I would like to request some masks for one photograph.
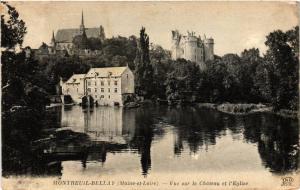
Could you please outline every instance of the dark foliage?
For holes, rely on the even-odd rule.
[[[149,44],[149,36],[145,33],[145,29],[143,26],[140,32],[140,37],[135,62],[135,82],[136,92],[137,94],[145,97],[146,98],[150,98],[152,97],[154,88],[153,87],[153,68],[151,64],[150,65]]]
[[[25,23],[22,19],[19,18],[19,14],[14,7],[10,6],[7,2],[1,2],[7,9],[7,13],[9,14],[1,14],[1,47],[8,49],[14,48],[17,45],[22,45],[24,36],[26,34],[26,30]]]

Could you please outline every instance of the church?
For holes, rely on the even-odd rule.
[[[105,38],[105,34],[103,26],[91,28],[86,28],[84,24],[84,18],[83,13],[82,11],[81,19],[81,23],[79,27],[79,28],[59,29],[54,37],[54,31],[53,33],[50,46],[51,45],[56,50],[66,50],[70,54],[74,53],[71,51],[76,48],[74,42],[75,38],[82,38],[81,43],[86,43],[84,41],[90,38],[98,39],[102,42],[103,42]],[[83,47],[87,44],[82,44],[83,48],[79,48],[82,49],[88,49],[87,47]]]
[[[84,24],[84,16],[82,11],[81,18],[81,23],[79,27],[75,28],[60,29],[56,32],[56,36],[52,31],[52,36],[50,44],[48,45],[44,43],[37,49],[35,51],[35,55],[39,58],[48,57],[52,55],[58,56],[73,55],[86,56],[90,56],[97,55],[100,51],[95,48],[91,48],[89,45],[89,40],[92,39],[94,43],[100,47],[101,43],[105,40],[105,34],[103,26],[101,25],[98,27],[86,28]]]

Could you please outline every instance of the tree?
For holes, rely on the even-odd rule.
[[[200,82],[200,70],[196,63],[183,59],[179,59],[175,61],[173,61],[168,65],[171,67],[167,72],[167,76],[164,84],[166,89],[165,92],[167,100],[171,101],[174,100],[193,101],[197,100],[195,99],[199,92]]]
[[[292,30],[285,33],[279,30],[272,32],[268,35],[265,43],[268,47],[265,59],[269,67],[269,79],[271,87],[271,92],[272,98],[271,100],[275,110],[293,108],[298,107],[290,100],[297,96],[298,86],[298,57],[298,50],[296,41],[298,37],[299,33],[296,26],[296,28]]]
[[[94,50],[101,50],[102,46],[102,42],[101,39],[92,37],[90,38],[88,38],[88,45],[89,49]]]
[[[14,7],[10,6],[7,2],[0,2],[5,5],[8,10],[8,15],[6,15],[2,14],[1,17],[1,47],[3,48],[10,49],[15,48],[16,45],[22,46],[23,40],[26,33],[26,29],[25,22],[21,19],[19,18],[19,14]],[[6,19],[4,18],[8,16],[9,18]]]
[[[256,70],[254,76],[254,88],[257,89],[261,101],[266,102],[270,102],[270,101],[272,97],[271,88],[272,88],[271,83],[271,74],[274,73],[274,68],[264,62],[263,63],[258,65],[256,68]]]
[[[199,84],[200,82],[199,94],[201,102],[202,101],[215,103],[216,102],[221,102],[226,101],[224,81],[227,74],[227,70],[226,65],[222,62],[221,58],[219,58],[212,61],[211,61],[206,64],[207,66],[205,70],[201,72],[200,79]]]
[[[161,46],[157,45],[152,45],[150,51],[150,59],[152,63],[154,60],[158,62],[159,63],[160,63],[165,60],[170,59],[170,57],[166,51],[167,50],[164,50]]]
[[[236,54],[225,54],[221,59],[221,61],[225,64],[226,68],[226,72],[225,77],[223,83],[225,90],[224,97],[226,100],[231,102],[236,101],[240,101],[241,99],[241,92],[240,88],[242,84],[242,82],[239,77],[240,77],[240,70],[241,62],[240,57]]]
[[[136,56],[137,48],[136,36],[132,36],[128,38],[127,38],[119,36],[117,37],[112,37],[114,38],[104,40],[103,44],[102,45],[102,52],[101,56],[104,59],[108,60],[108,62],[111,62],[113,57],[118,55],[119,56],[124,56],[126,57],[130,68],[133,69],[134,69],[134,60]]]
[[[137,94],[144,96],[146,98],[150,98],[153,94],[153,68],[151,64],[150,65],[149,48],[149,36],[145,33],[145,29],[143,26],[140,32],[140,36],[138,49],[137,54],[135,61],[135,82],[136,90]]]
[[[262,65],[263,64],[263,60],[261,56],[260,57],[259,49],[255,48],[250,48],[252,49],[245,49],[241,54],[241,63],[240,68],[239,79],[241,83],[240,89],[242,94],[242,98],[248,102],[257,102],[262,101],[262,98],[258,89],[255,85],[257,81],[255,78],[255,74],[257,70],[257,67]]]
[[[15,105],[19,105],[26,106],[39,111],[45,108],[45,104],[47,103],[45,92],[41,85],[41,80],[39,67],[38,62],[34,60],[33,55],[27,56],[26,57],[25,52],[16,53],[14,50],[17,45],[22,46],[23,39],[26,32],[25,22],[23,20],[19,19],[19,15],[15,8],[9,5],[5,2],[1,2],[8,8],[8,20],[5,20],[5,16],[1,14],[1,21],[2,37],[4,41],[1,45],[6,50],[2,51],[1,61],[3,66],[2,69],[2,83],[3,99],[2,103],[4,112],[8,111],[11,107]],[[40,105],[35,104],[31,104],[31,99],[40,102]]]
[[[293,61],[294,65],[294,69],[290,76],[291,76],[292,83],[291,81],[292,90],[292,96],[293,96],[290,101],[290,105],[291,109],[298,110],[299,102],[299,59],[299,26],[297,26],[292,29],[286,32],[287,36],[287,42],[291,48],[292,50]]]
[[[42,128],[42,122],[45,112],[46,105],[48,102],[47,95],[43,87],[46,80],[37,61],[34,59],[32,54],[28,55],[23,51],[19,53],[15,51],[17,46],[22,46],[23,39],[26,32],[25,22],[19,19],[19,15],[15,8],[4,2],[2,2],[8,9],[7,16],[1,15],[1,28],[2,32],[1,41],[2,39],[1,46],[4,49],[1,54],[2,74],[2,122],[3,142],[2,146],[4,154],[2,159],[6,170],[8,165],[13,168],[18,168],[25,169],[32,165],[32,153],[31,142],[40,137],[40,133]]]
[[[168,73],[165,83],[166,89],[166,97],[169,102],[174,101],[172,100],[177,100],[181,98],[180,93],[180,86],[179,82],[176,77],[175,78],[174,72],[170,72],[172,73]]]
[[[112,66],[126,66],[128,64],[127,60],[128,59],[124,56],[117,55],[113,57],[111,62]]]

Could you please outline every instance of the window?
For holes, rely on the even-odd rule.
[[[91,92],[91,88],[88,88],[87,91],[90,92]]]
[[[95,88],[95,92],[97,92],[97,88]]]
[[[88,82],[88,86],[91,86],[91,82]]]
[[[104,86],[104,81],[101,81],[101,86]]]
[[[102,94],[100,98],[104,98],[104,94],[103,96]]]
[[[116,85],[118,85],[118,81],[114,81],[114,85],[118,86]]]
[[[108,85],[110,85],[110,81],[108,81]]]
[[[117,93],[117,88],[116,89],[115,87],[114,92]]]
[[[110,95],[108,97],[110,100]]]
[[[101,92],[104,92],[104,88],[101,88]]]
[[[128,73],[126,76],[128,80]]]
[[[95,95],[95,100],[97,97],[97,95]]]
[[[108,92],[110,92],[110,88],[108,88]]]
[[[95,80],[95,85],[96,87],[97,83]]]

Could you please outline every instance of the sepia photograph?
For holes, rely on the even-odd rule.
[[[99,1],[1,1],[1,183],[2,190],[182,190],[249,189],[274,190],[296,190],[300,188],[300,128],[298,123],[299,111],[299,3],[295,1]]]

